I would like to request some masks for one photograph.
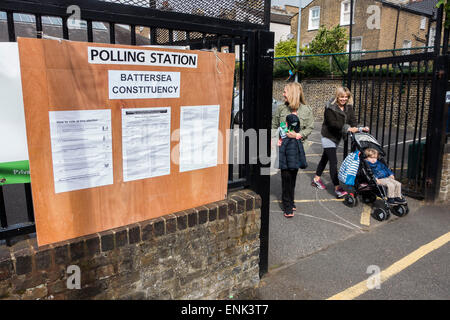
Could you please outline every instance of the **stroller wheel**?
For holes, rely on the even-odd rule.
[[[378,221],[381,221],[389,219],[390,215],[388,211],[384,209],[380,208],[376,208],[372,213],[372,217]]]
[[[399,217],[402,217],[409,213],[409,209],[407,205],[399,205],[397,206],[393,206],[391,210],[393,214]]]
[[[353,194],[349,193],[344,197],[344,204],[348,206],[349,207],[355,207],[357,204],[357,199]]]
[[[365,204],[367,204],[374,203],[376,200],[376,195],[372,193],[370,193],[362,195],[362,199]]]
[[[406,205],[402,205],[404,206],[406,211],[405,215],[407,215],[409,212],[409,208],[407,204]]]

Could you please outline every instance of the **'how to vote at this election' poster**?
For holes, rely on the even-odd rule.
[[[18,47],[17,43],[0,43],[0,148],[0,186],[5,184],[30,183],[27,141],[21,79],[19,58]]]
[[[108,108],[101,110],[49,111],[54,182],[55,182],[55,193],[65,192],[108,185],[113,184],[112,138],[111,129],[111,112]]]

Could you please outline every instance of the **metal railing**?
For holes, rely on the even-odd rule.
[[[274,57],[274,77],[278,77],[290,79],[295,77],[297,73],[299,77],[299,81],[306,78],[315,77],[342,77],[344,86],[346,84],[348,74],[349,52],[344,52],[340,53],[312,54],[306,54],[291,56],[282,56]],[[357,51],[352,51],[352,61],[366,60],[375,58],[401,56],[419,52],[427,52],[432,51],[435,47],[428,46],[420,47],[396,49]],[[312,69],[311,74],[305,73],[305,71],[308,67]]]

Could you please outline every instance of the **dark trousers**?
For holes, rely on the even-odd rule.
[[[332,181],[334,185],[335,186],[339,185],[337,166],[337,159],[336,148],[324,148],[324,150],[320,161],[317,167],[316,171],[316,175],[320,177],[322,174],[328,162],[329,162],[330,176]]]
[[[285,213],[291,214],[293,210],[292,210],[295,206],[294,201],[294,197],[295,187],[298,169],[281,169],[282,192],[282,205]]]

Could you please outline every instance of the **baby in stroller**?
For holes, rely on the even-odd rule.
[[[392,172],[388,167],[383,158],[385,154],[382,147],[374,137],[367,133],[352,133],[351,138],[353,152],[346,157],[341,166],[339,172],[339,179],[351,190],[344,199],[344,203],[351,207],[356,206],[358,197],[360,194],[364,203],[374,203],[378,196],[384,202],[384,206],[375,208],[371,216],[380,221],[389,219],[389,211],[398,216],[405,216],[409,211],[406,200],[401,196],[401,183],[395,180]]]
[[[366,160],[375,178],[377,184],[387,187],[387,201],[390,205],[397,204],[405,204],[406,202],[401,193],[401,183],[398,181],[396,181],[393,173],[386,164],[378,160],[378,156],[379,154],[377,150],[372,148],[367,148],[365,151]]]

